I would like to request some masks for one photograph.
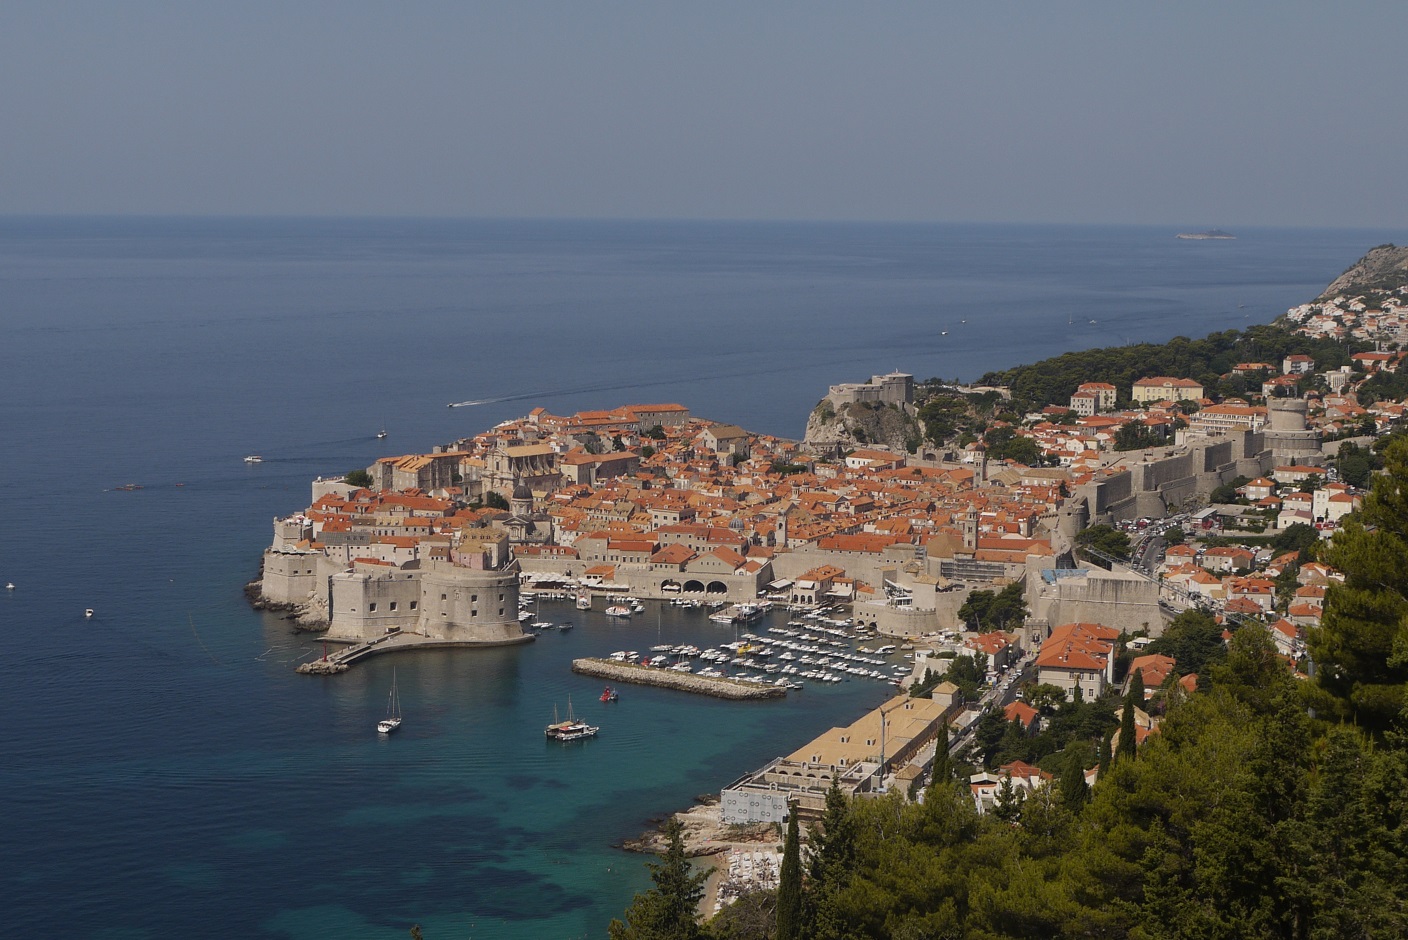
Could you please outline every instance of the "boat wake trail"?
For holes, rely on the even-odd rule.
[[[604,384],[597,384],[548,390],[540,390],[519,394],[449,403],[446,407],[455,408],[531,400],[541,400],[568,396],[681,385],[693,385],[756,376],[758,367],[726,372],[716,372],[654,380]],[[854,361],[848,357],[778,366],[770,364],[767,368],[770,373],[801,371],[823,366],[850,364]]]

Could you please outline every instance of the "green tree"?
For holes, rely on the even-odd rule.
[[[1408,543],[1408,440],[1399,440],[1384,450],[1385,472],[1377,475],[1360,511],[1344,525],[1324,554],[1326,562],[1346,576],[1343,584],[1330,584],[1320,626],[1308,631],[1308,646],[1316,665],[1316,686],[1311,695],[1317,708],[1352,720],[1375,734],[1382,734],[1398,721],[1405,704],[1405,685],[1408,681]]]
[[[1141,421],[1128,421],[1117,430],[1114,441],[1114,450],[1119,451],[1137,450],[1155,446],[1163,442],[1163,436],[1155,432]]]
[[[798,815],[795,807],[790,807],[788,825],[780,869],[776,913],[776,940],[797,940],[800,936],[802,909],[802,880]]]
[[[1022,581],[1015,581],[996,592],[981,590],[971,592],[957,613],[969,628],[979,632],[1006,631],[1018,630],[1024,625],[1028,614],[1024,593],[1024,587]]]
[[[953,779],[953,770],[952,761],[949,753],[950,741],[949,727],[946,721],[941,723],[935,741],[935,755],[931,771],[930,785],[945,784]]]
[[[1075,542],[1078,548],[1090,548],[1109,556],[1122,559],[1128,557],[1130,550],[1129,535],[1106,524],[1087,527],[1076,535]],[[1089,556],[1094,564],[1108,568],[1108,562],[1094,556]]]
[[[1085,771],[1082,748],[1076,745],[1070,748],[1064,761],[1059,779],[1059,784],[1062,800],[1072,812],[1078,812],[1081,807],[1085,805],[1089,795],[1089,787],[1085,779]]]
[[[834,778],[826,794],[822,817],[809,831],[808,862],[809,888],[804,894],[803,917],[805,928],[802,932],[804,936],[818,938],[843,937],[848,929],[839,899],[849,886],[858,864],[858,832],[851,802]]]
[[[647,863],[655,887],[637,896],[625,913],[626,921],[613,920],[608,929],[611,940],[693,940],[702,936],[697,917],[697,908],[702,895],[707,873],[694,871],[684,851],[682,827],[678,819],[671,817],[663,830],[669,846],[660,863]]]
[[[1118,745],[1113,756],[1113,761],[1117,762],[1134,759],[1137,752],[1137,739],[1135,705],[1130,695],[1126,695],[1123,704],[1123,711],[1121,716]]]
[[[1276,534],[1271,541],[1271,546],[1278,554],[1291,551],[1301,552],[1316,544],[1319,539],[1319,533],[1313,526],[1303,523],[1294,523]]]
[[[374,480],[370,473],[364,469],[355,469],[345,474],[344,480],[348,485],[359,488],[370,489],[374,484]]]
[[[494,509],[507,510],[511,507],[508,500],[495,490],[490,490],[485,493],[483,502],[486,507]]]
[[[1226,649],[1222,637],[1223,627],[1217,623],[1212,615],[1198,609],[1189,609],[1176,616],[1168,625],[1161,636],[1147,646],[1148,653],[1170,656],[1175,660],[1178,675],[1205,674],[1207,667],[1225,659]]]

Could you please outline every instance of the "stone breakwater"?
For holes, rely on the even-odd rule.
[[[785,697],[787,689],[774,686],[755,684],[727,678],[714,678],[603,659],[574,659],[572,666],[573,672],[623,683],[656,686],[735,700],[759,700]]]

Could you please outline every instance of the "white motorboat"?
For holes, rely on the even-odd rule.
[[[249,463],[258,463],[263,461],[262,456],[256,455],[249,455],[244,458],[244,462]]]

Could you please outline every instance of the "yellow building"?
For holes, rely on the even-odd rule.
[[[1166,377],[1147,377],[1134,382],[1132,388],[1132,400],[1137,403],[1164,401],[1200,400],[1205,396],[1202,384],[1189,379]]]

